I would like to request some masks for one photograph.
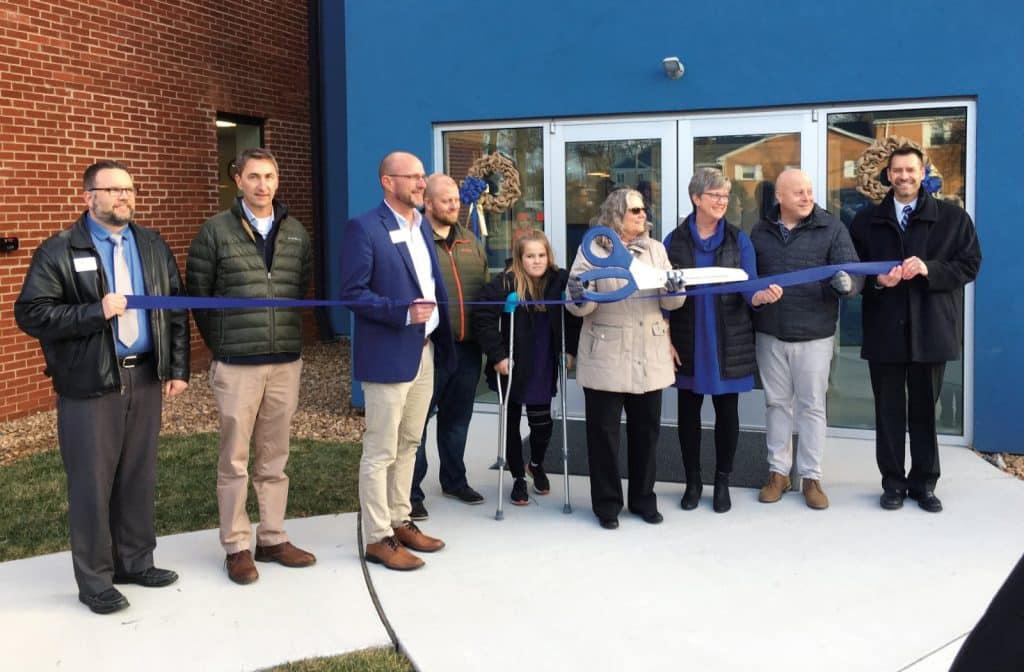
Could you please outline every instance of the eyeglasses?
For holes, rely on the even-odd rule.
[[[729,193],[720,193],[704,192],[701,196],[705,196],[714,201],[720,203],[729,201]]]
[[[427,176],[423,174],[388,174],[388,176],[393,178],[398,177],[409,179],[415,182],[426,181]]]
[[[626,211],[634,215],[638,215],[647,211],[646,207],[631,207],[626,209]]]
[[[86,189],[86,191],[95,192],[105,192],[113,197],[130,196],[134,196],[137,194],[137,190],[133,187],[104,187],[100,188],[92,188]]]

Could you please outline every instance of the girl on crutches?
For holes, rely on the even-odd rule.
[[[542,231],[535,230],[515,240],[511,269],[494,278],[483,290],[479,300],[489,304],[475,306],[473,323],[477,340],[487,358],[486,372],[490,388],[506,390],[505,435],[505,461],[514,479],[510,500],[515,505],[527,505],[529,500],[520,427],[522,412],[525,406],[530,433],[530,460],[528,468],[536,494],[547,495],[551,485],[542,465],[553,429],[551,402],[556,392],[562,337],[561,300],[568,276],[555,263],[550,243]],[[579,319],[569,314],[566,318],[568,361],[571,368],[578,336]],[[507,298],[514,291],[518,301],[512,313],[503,312]],[[513,356],[515,370],[509,384],[509,361]]]

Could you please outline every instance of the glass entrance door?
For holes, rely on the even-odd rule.
[[[801,168],[810,174],[813,182],[817,183],[817,138],[811,112],[793,113],[788,112],[741,116],[727,116],[679,121],[679,189],[680,217],[687,217],[693,208],[688,193],[688,184],[695,170],[704,167],[719,168],[731,182],[730,200],[725,219],[749,234],[755,223],[774,205],[774,184],[781,171],[790,168]],[[755,390],[739,395],[739,418],[743,429],[765,429],[765,410],[764,397],[759,378],[755,377]],[[707,425],[714,421],[713,405],[709,402],[704,404],[702,420]],[[670,391],[664,396],[671,397],[671,422],[675,422],[675,393]]]
[[[817,180],[817,143],[810,112],[647,121],[612,120],[597,122],[554,124],[552,130],[551,239],[560,266],[570,267],[582,236],[607,194],[618,187],[632,187],[643,193],[653,227],[652,235],[661,240],[693,209],[686,189],[695,169],[706,166],[719,167],[733,183],[727,219],[748,232],[774,201],[774,181],[782,170],[792,167],[805,169]],[[740,396],[740,422],[744,428],[759,429],[764,427],[764,398],[760,389]],[[583,392],[575,385],[568,385],[567,412],[570,417],[583,418]],[[676,421],[676,395],[671,389],[663,396],[662,423],[674,425]],[[704,421],[711,423],[714,412],[707,403]]]
[[[569,268],[575,258],[582,236],[608,194],[617,188],[630,187],[642,193],[648,209],[648,217],[653,226],[652,235],[659,239],[675,224],[678,214],[677,191],[677,131],[675,121],[632,121],[611,120],[603,122],[553,124],[551,206],[552,225],[548,230],[559,266]],[[566,399],[569,418],[584,418],[583,390],[570,383]]]

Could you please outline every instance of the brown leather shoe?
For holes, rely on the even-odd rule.
[[[402,545],[415,551],[428,553],[437,551],[445,547],[445,543],[442,540],[425,535],[412,521],[407,521],[400,526],[393,528],[396,538]]]
[[[770,473],[768,483],[760,489],[758,498],[761,503],[773,503],[779,501],[784,493],[792,489],[792,485],[789,477],[773,471]]]
[[[386,568],[399,571],[408,571],[417,569],[425,565],[424,561],[408,551],[394,536],[383,538],[380,542],[368,544],[365,550],[365,556],[367,561],[384,565]]]
[[[229,577],[233,582],[243,585],[255,582],[260,577],[253,561],[251,552],[248,550],[243,550],[238,552],[227,555],[225,563]]]
[[[820,481],[804,478],[802,485],[802,492],[807,506],[813,509],[820,510],[828,508],[829,504],[829,500],[821,487]]]
[[[276,562],[284,566],[296,568],[305,567],[315,564],[316,560],[315,555],[294,546],[289,542],[285,542],[272,546],[256,546],[255,560],[261,562]]]

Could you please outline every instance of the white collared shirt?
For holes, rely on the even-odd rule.
[[[241,202],[245,216],[250,223],[260,234],[263,238],[267,237],[272,227],[274,217],[273,210],[269,216],[260,218],[254,215],[247,205],[243,198]]]
[[[912,201],[908,203],[901,203],[896,199],[894,197],[894,208],[896,217],[896,221],[899,223],[903,217],[903,211],[904,207],[908,205],[912,208],[911,212],[916,211],[917,200],[916,198]]]
[[[421,232],[422,214],[414,208],[412,224],[384,201],[395,217],[401,230],[406,232],[408,236],[403,236],[403,240],[407,243],[423,299],[436,302],[436,292],[429,249]],[[439,325],[439,313],[436,304],[426,324],[426,335],[429,336]],[[410,320],[407,314],[407,325]]]

